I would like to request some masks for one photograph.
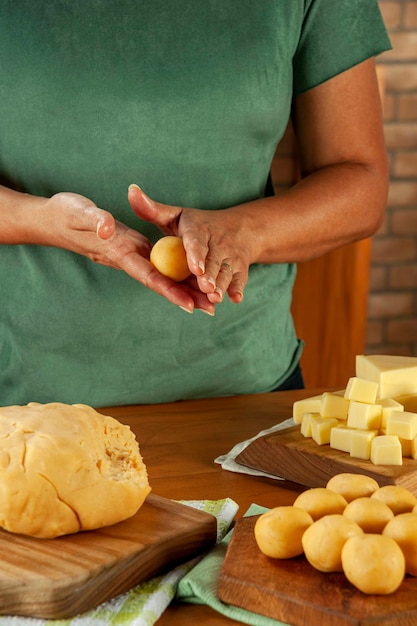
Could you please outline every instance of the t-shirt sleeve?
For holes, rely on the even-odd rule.
[[[306,0],[303,24],[298,46],[293,59],[294,92],[295,96],[316,86],[369,58],[391,49],[390,41],[376,0]]]

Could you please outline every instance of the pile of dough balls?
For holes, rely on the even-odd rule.
[[[117,523],[134,515],[142,505],[150,491],[146,467],[141,456],[138,443],[131,429],[110,416],[103,415],[86,405],[55,403],[42,404],[33,402],[23,406],[0,407],[0,527],[10,532],[41,538],[51,538],[84,530],[92,530]]]
[[[331,478],[325,487],[309,489],[299,495],[292,506],[279,506],[259,516],[254,527],[255,539],[260,550],[269,558],[288,559],[304,554],[308,562],[316,569],[323,572],[344,572],[345,576],[357,589],[367,594],[391,594],[399,588],[406,574],[417,577],[417,498],[407,489],[397,485],[387,485],[380,487],[376,480],[366,475],[349,473],[340,473]]]

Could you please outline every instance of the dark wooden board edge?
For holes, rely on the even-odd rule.
[[[251,442],[235,459],[237,463],[249,468],[265,472],[308,487],[323,487],[331,477],[338,473],[347,472],[360,473],[368,475],[375,479],[382,486],[388,484],[397,484],[408,489],[417,495],[417,460],[404,458],[402,466],[375,465],[370,461],[366,461],[351,457],[348,453],[333,449],[328,445],[317,446],[314,441],[301,435],[299,426],[294,426],[278,432],[260,437]]]
[[[65,568],[61,572],[57,568],[55,585],[47,585],[47,579],[41,576],[21,582],[17,576],[14,580],[0,580],[0,615],[15,615],[51,619],[67,619],[86,612],[143,582],[206,552],[215,544],[217,533],[217,520],[213,515],[150,493],[143,506],[156,518],[160,516],[167,529],[159,542],[145,547],[138,541],[136,549],[134,545],[135,532],[131,530],[136,521],[140,527],[141,509],[131,518],[117,524],[93,531],[82,532],[49,540],[37,539],[0,531],[0,546],[9,544],[12,551],[14,543],[21,550],[26,551],[28,560],[31,555],[31,547],[53,554],[62,551],[63,543],[75,559],[84,551],[88,552],[90,542],[94,541],[96,549],[103,550],[115,540],[128,543],[130,549],[120,558],[109,558],[109,564],[92,566],[91,572],[86,572],[82,566],[78,575],[70,576]],[[169,532],[170,521],[175,523],[175,531]],[[183,529],[177,528],[183,522]]]
[[[255,541],[253,529],[258,515],[237,520],[224,560],[218,583],[218,597],[223,602],[295,626],[311,626],[316,623],[325,626],[415,626],[417,622],[417,579],[407,576],[397,592],[387,595],[368,595],[364,594],[351,585],[342,572],[338,573],[322,573],[312,567],[303,556],[287,560],[270,559],[261,553]]]

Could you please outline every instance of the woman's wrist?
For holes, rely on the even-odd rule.
[[[9,244],[13,245],[24,244],[40,244],[47,245],[45,238],[44,218],[45,212],[42,210],[45,208],[47,199],[16,191],[0,185],[0,214],[2,225],[0,232],[0,244]]]

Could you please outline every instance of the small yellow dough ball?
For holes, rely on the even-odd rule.
[[[343,496],[327,488],[321,487],[309,489],[301,493],[295,500],[294,505],[308,512],[315,521],[325,515],[334,514],[341,514],[348,503]]]
[[[364,534],[351,537],[344,544],[341,557],[344,574],[351,583],[362,592],[368,594],[389,594],[395,592],[404,580],[405,574],[405,559],[401,549],[395,540],[390,537],[380,534]]]
[[[381,487],[372,494],[371,498],[376,499],[383,502],[389,506],[395,515],[412,511],[417,502],[417,498],[407,489],[398,485],[386,485]]]
[[[394,513],[388,505],[381,501],[367,497],[362,497],[349,502],[343,513],[345,517],[355,522],[361,527],[364,532],[371,533],[381,533],[388,522],[394,518]]]
[[[417,576],[417,514],[414,512],[396,515],[384,528],[383,534],[392,538],[396,541],[402,550],[406,561],[406,572],[413,576]]]
[[[349,502],[360,497],[369,497],[380,487],[377,481],[369,476],[363,474],[347,473],[341,473],[332,477],[328,482],[326,486],[327,488],[340,494]]]
[[[184,246],[181,238],[174,236],[165,236],[157,241],[152,248],[150,255],[150,262],[159,272],[177,282],[185,280],[191,273],[188,266]]]
[[[311,516],[304,510],[291,506],[280,506],[274,508],[260,516],[255,523],[254,529],[255,539],[259,548],[266,556],[281,559],[285,559],[292,558],[303,553],[302,541],[302,537],[305,531],[313,522]]]
[[[364,533],[358,524],[339,514],[332,515],[327,515],[314,522],[304,533],[302,539],[302,543],[305,555],[310,564],[318,570],[324,572],[330,572],[343,571],[341,557],[341,552],[344,544],[349,537]]]

